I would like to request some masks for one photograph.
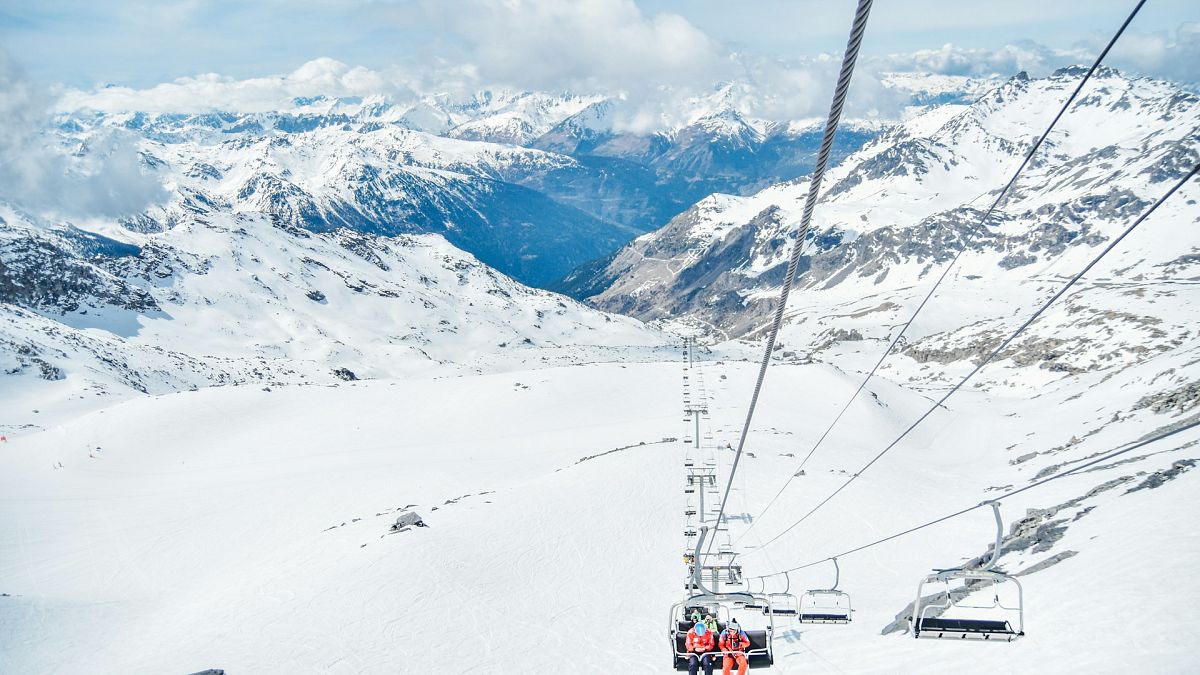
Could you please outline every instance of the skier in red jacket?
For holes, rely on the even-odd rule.
[[[750,645],[750,640],[734,619],[731,619],[725,631],[721,633],[719,641],[720,650],[725,654],[723,658],[723,675],[729,675],[736,660],[738,668],[737,675],[745,675],[748,668],[748,661],[744,652]]]
[[[688,631],[686,639],[686,650],[688,654],[688,669],[689,675],[697,675],[698,669],[703,667],[705,675],[712,675],[714,664],[714,656],[708,652],[714,651],[715,645],[713,632],[707,629],[706,625],[702,622],[695,622],[692,628]]]

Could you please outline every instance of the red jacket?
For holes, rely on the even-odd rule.
[[[728,630],[721,634],[719,642],[721,651],[726,652],[738,652],[743,651],[750,646],[750,640],[743,633],[739,632],[732,636]]]
[[[697,635],[694,628],[688,631],[686,639],[686,651],[701,653],[714,651],[714,639],[712,631],[706,631],[703,636]]]

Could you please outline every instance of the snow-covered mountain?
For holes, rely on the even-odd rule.
[[[365,233],[392,234],[438,233],[493,266],[532,284],[546,283],[583,261],[606,253],[636,235],[641,230],[593,215],[522,183],[587,183],[577,176],[589,173],[571,158],[517,147],[444,138],[394,125],[367,122],[332,124],[326,116],[317,126],[291,126],[286,117],[264,115],[224,121],[220,117],[150,118],[139,126],[143,159],[170,189],[170,200],[128,220],[132,230],[161,231],[192,214],[267,213],[294,226],[317,232],[343,227]],[[88,131],[71,133],[86,143]]]
[[[1200,105],[1196,96],[1166,82],[1127,78],[1112,70],[1101,71],[1056,129],[1007,199],[986,225],[977,222],[1083,71],[1071,67],[1041,80],[1017,76],[973,103],[941,105],[885,132],[827,174],[807,254],[802,260],[791,313],[797,320],[788,343],[801,350],[818,350],[846,340],[881,339],[908,314],[942,268],[960,249],[966,251],[935,303],[952,303],[959,316],[923,328],[926,333],[957,330],[936,347],[910,344],[905,351],[916,358],[952,361],[972,356],[994,339],[1005,319],[1022,313],[1143,211],[1200,158]],[[716,194],[701,201],[664,228],[638,238],[614,256],[574,275],[570,288],[596,306],[650,320],[685,319],[728,336],[753,335],[772,313],[807,186],[801,181],[776,185],[748,198]],[[1175,348],[1186,338],[1196,303],[1181,302],[1196,275],[1200,235],[1194,183],[1170,200],[1094,274],[1098,288],[1073,300],[1071,309],[1043,324],[1026,347],[1047,365],[1068,370],[1093,367],[1116,353]],[[1127,326],[1120,343],[1109,347],[1088,326]],[[870,336],[857,329],[863,313],[872,313]]]
[[[543,360],[592,358],[610,347],[654,347],[662,339],[632,319],[610,317],[555,294],[527,288],[452,246],[438,235],[374,235],[343,228],[317,234],[264,214],[241,213],[194,216],[178,221],[168,231],[133,233],[111,225],[112,238],[64,226],[38,226],[10,208],[0,211],[0,355],[5,390],[24,399],[64,400],[109,394],[160,393],[224,384],[322,383],[424,372],[453,372]]]
[[[381,96],[362,98],[299,97],[282,110],[250,113],[215,112],[193,113],[91,110],[87,97],[75,100],[60,114],[56,134],[64,152],[89,153],[93,138],[114,128],[137,135],[144,161],[168,188],[172,199],[130,220],[134,229],[163,229],[186,213],[266,211],[313,232],[345,227],[375,234],[437,232],[489,264],[523,282],[545,287],[585,263],[609,254],[640,233],[656,229],[695,202],[714,192],[747,193],[807,172],[820,139],[818,120],[768,121],[750,113],[764,95],[745,84],[727,83],[644,132],[628,129],[623,101],[592,95],[486,90],[464,99],[434,94],[415,102],[398,103]],[[844,156],[878,134],[885,120],[850,120],[835,150],[835,159]],[[921,95],[910,82],[898,87],[917,100]]]

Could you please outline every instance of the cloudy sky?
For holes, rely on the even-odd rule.
[[[408,74],[458,72],[485,80],[525,85],[570,87],[586,82],[635,88],[659,78],[692,79],[727,70],[730,53],[788,60],[841,51],[854,0],[433,0],[0,0],[0,44],[36,83],[84,88],[109,83],[138,88],[210,72],[237,79],[289,73],[320,56],[379,72],[401,67]],[[876,3],[864,50],[874,58],[933,51],[947,56],[925,60],[924,67],[964,73],[1033,65],[1039,54],[1092,54],[1131,9],[1133,0],[882,0]],[[1149,0],[1112,63],[1180,80],[1199,80],[1200,4],[1194,0]]]
[[[801,119],[825,112],[855,0],[0,0],[0,185],[64,210],[70,194],[77,212],[116,213],[137,209],[162,188],[139,178],[133,144],[118,134],[94,140],[107,164],[90,166],[47,148],[42,134],[58,113],[84,110],[169,112],[260,111],[288,107],[295,97],[384,95],[400,103],[434,93],[465,94],[495,86],[616,96],[623,102],[615,126],[640,132],[660,128],[686,114],[688,103],[713,94],[715,82],[745,82],[738,109],[768,119]],[[910,100],[881,84],[889,71],[1008,77],[1023,69],[1038,77],[1066,64],[1089,63],[1135,4],[1130,0],[876,0],[847,114],[893,117]],[[1200,79],[1200,3],[1195,0],[1149,0],[1106,63],[1136,74],[1173,79],[1195,89]]]

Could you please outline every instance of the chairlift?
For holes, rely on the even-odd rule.
[[[700,578],[713,584],[715,590],[719,591],[721,585],[728,586],[743,586],[744,582],[741,564],[719,563],[710,565],[699,565],[699,571]],[[689,590],[699,590],[699,586],[693,579],[689,579]],[[694,576],[696,565],[689,565],[689,576]]]
[[[990,560],[982,568],[968,569],[970,563],[959,568],[937,570],[920,581],[910,623],[914,638],[951,638],[1010,642],[1024,635],[1023,606],[1023,588],[1016,578],[993,569],[999,558],[1003,540],[1003,523],[997,502],[990,502],[996,522],[996,538]],[[944,602],[926,602],[923,594],[924,586],[930,583],[945,584]],[[983,587],[993,595],[991,604],[972,605],[964,602],[971,594],[983,589],[979,587]],[[999,589],[1011,584],[1016,587],[1016,606],[1005,605],[1001,600]],[[976,615],[970,618],[944,617],[945,612],[959,613],[954,610],[967,610]],[[1018,621],[1015,629],[1010,622],[1014,618]]]
[[[836,557],[832,559],[835,569],[835,577],[834,584],[828,589],[810,589],[801,595],[797,604],[798,621],[802,623],[849,624],[852,619],[852,608],[850,595],[837,589],[840,579],[840,569]]]
[[[767,668],[774,664],[773,640],[774,632],[774,613],[770,611],[770,600],[744,592],[719,592],[707,589],[701,576],[702,567],[691,565],[691,577],[687,586],[696,589],[696,593],[689,592],[683,601],[674,604],[670,609],[668,635],[673,655],[673,668],[678,671],[688,671],[690,654],[686,650],[687,633],[693,626],[690,616],[695,610],[706,615],[711,614],[717,619],[718,631],[724,631],[730,620],[735,618],[731,610],[748,607],[753,603],[765,603],[768,609],[763,615],[767,619],[757,628],[744,621],[743,629],[751,643],[745,651],[748,667],[752,669]],[[698,560],[710,528],[702,526],[699,539],[693,552],[694,560]],[[722,652],[715,650],[711,653],[714,658],[721,658]],[[752,615],[746,617],[753,621]]]
[[[746,609],[757,610],[766,610],[767,602],[765,598],[765,580],[759,578],[760,584],[762,588],[759,593],[753,593],[750,589],[750,580],[747,580],[747,592],[751,594],[752,599],[744,604]],[[778,610],[774,613],[778,614]]]
[[[765,593],[765,579],[763,583],[764,592],[762,596],[764,600],[761,608],[763,613],[771,612],[776,615],[790,617],[795,616],[800,612],[796,597],[790,593],[790,576],[784,572],[786,583],[784,592]]]

